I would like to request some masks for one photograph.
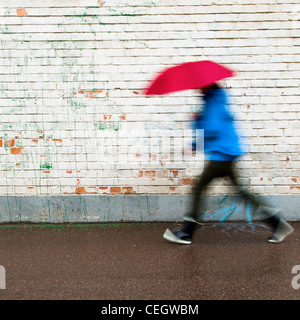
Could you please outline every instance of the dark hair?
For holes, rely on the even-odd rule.
[[[215,84],[202,88],[202,91],[203,93],[207,93],[213,90],[217,89],[221,89],[221,85],[220,87],[216,82]]]
[[[208,87],[207,88],[211,90],[216,89],[220,89],[221,88],[219,84],[216,83]]]

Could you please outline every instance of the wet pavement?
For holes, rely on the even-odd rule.
[[[74,224],[58,225],[0,225],[0,265],[5,268],[6,276],[5,289],[0,290],[0,300],[50,300],[54,299],[65,300],[74,299],[83,300],[204,300],[267,299],[295,300],[300,298],[300,257],[299,253],[300,235],[300,222],[290,222],[296,231],[280,244],[271,244],[266,241],[271,232],[267,226],[259,222],[252,224],[244,222],[207,223],[195,233],[193,245],[180,245],[167,242],[161,237],[167,227],[172,228],[180,225],[175,223],[138,223],[78,225]]]

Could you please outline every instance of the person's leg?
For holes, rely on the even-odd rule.
[[[264,216],[263,221],[267,222],[271,227],[273,231],[273,235],[269,238],[269,242],[278,243],[283,241],[285,237],[292,233],[293,229],[279,214],[279,209],[274,208],[265,201],[258,197],[242,189],[241,185],[238,182],[238,180],[234,170],[231,165],[229,173],[230,178],[234,184],[238,188],[241,195],[246,201],[252,203],[255,207],[261,211]]]
[[[227,175],[228,171],[228,162],[218,161],[209,161],[207,166],[203,172],[200,176],[194,192],[192,204],[192,209],[190,213],[184,216],[184,224],[179,231],[175,232],[167,229],[163,237],[168,240],[173,242],[185,244],[190,244],[192,241],[192,237],[197,225],[197,222],[199,218],[199,211],[201,210],[203,189],[215,178],[220,177]]]
[[[200,176],[193,195],[192,205],[191,212],[184,216],[184,220],[187,221],[193,221],[193,222],[197,221],[200,215],[201,215],[200,211],[202,206],[203,195],[203,191],[205,187],[209,185],[209,184],[213,179],[224,175],[226,172],[224,174],[224,169],[221,161],[209,161],[208,165],[201,175]]]
[[[228,168],[228,176],[231,180],[233,184],[238,190],[239,194],[248,202],[252,203],[256,208],[256,209],[259,207],[263,207],[267,208],[270,207],[266,202],[249,192],[243,189],[241,185],[238,180],[236,173],[233,167],[233,162],[230,168]]]

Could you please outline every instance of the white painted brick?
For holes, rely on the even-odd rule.
[[[131,129],[139,130],[159,128],[178,129],[188,127],[189,115],[196,104],[201,104],[194,92],[183,92],[163,97],[143,97],[142,91],[153,76],[162,69],[181,62],[209,59],[224,63],[238,71],[238,77],[224,81],[225,86],[232,87],[232,101],[238,120],[249,140],[251,153],[242,157],[238,165],[246,170],[241,181],[257,192],[268,194],[296,194],[300,192],[293,180],[300,166],[299,145],[300,96],[298,92],[300,80],[299,4],[297,0],[281,0],[276,2],[269,0],[259,0],[254,3],[237,0],[221,1],[171,0],[157,1],[133,0],[129,3],[124,0],[103,1],[102,6],[94,0],[55,1],[11,0],[8,5],[0,3],[0,104],[1,108],[0,133],[1,174],[0,195],[51,195],[83,193],[99,194],[110,193],[112,187],[131,187],[130,192],[156,194],[183,194],[191,192],[191,186],[179,184],[186,177],[191,179],[202,171],[185,163],[165,161],[149,161],[147,150],[142,147],[140,158],[135,157],[138,149],[118,144],[113,134],[128,124]],[[214,182],[208,193],[222,194],[235,192],[227,182],[221,179]],[[119,156],[103,157],[103,151],[109,152],[109,145],[118,147]],[[12,154],[12,148],[23,148],[23,154]],[[145,177],[145,171],[155,171],[155,177]],[[129,153],[130,162],[118,162]],[[156,149],[156,157],[168,156]],[[4,141],[13,141],[16,145],[8,146]]]

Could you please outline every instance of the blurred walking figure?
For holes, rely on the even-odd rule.
[[[145,92],[146,95],[160,95],[182,90],[195,89],[200,89],[204,99],[204,108],[197,116],[193,124],[193,130],[204,129],[204,150],[207,156],[208,163],[200,177],[195,190],[191,212],[183,216],[184,224],[179,231],[166,230],[163,236],[166,240],[181,244],[191,244],[194,232],[201,218],[203,190],[213,179],[223,177],[229,177],[238,189],[241,196],[247,201],[252,203],[263,215],[265,220],[271,227],[273,231],[273,235],[269,238],[269,242],[278,243],[282,242],[287,236],[293,232],[293,228],[278,214],[280,210],[272,207],[264,201],[242,189],[238,182],[234,168],[234,163],[243,153],[240,142],[240,138],[235,130],[233,118],[228,108],[227,96],[224,89],[220,88],[217,84],[218,81],[235,75],[233,71],[224,66],[209,60],[185,63],[167,69],[155,78]],[[196,149],[196,141],[194,141],[192,148]]]
[[[229,177],[238,190],[241,196],[248,202],[252,203],[263,215],[265,221],[269,224],[273,231],[273,235],[267,241],[277,243],[284,241],[285,237],[292,233],[293,229],[283,218],[279,216],[279,209],[273,208],[264,201],[253,195],[243,190],[241,185],[239,185],[234,168],[234,163],[244,152],[238,135],[234,125],[233,117],[228,109],[226,92],[216,84],[205,88],[200,89],[204,99],[204,108],[202,112],[198,114],[193,124],[193,129],[204,129],[204,150],[206,154],[208,162],[203,172],[199,178],[193,198],[192,211],[183,217],[185,223],[179,231],[166,230],[163,236],[166,240],[181,244],[191,244],[194,232],[201,216],[202,210],[203,190],[215,178]],[[196,142],[195,140],[191,148],[196,149]]]

